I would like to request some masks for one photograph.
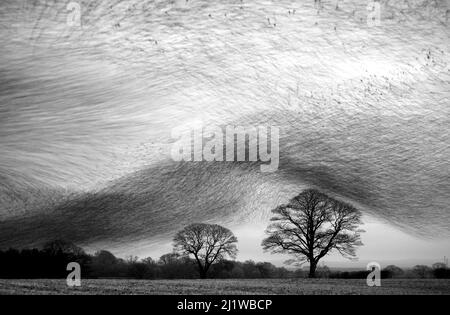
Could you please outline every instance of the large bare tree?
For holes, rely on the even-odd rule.
[[[235,258],[237,253],[237,249],[236,245],[237,239],[232,232],[228,229],[216,224],[195,223],[188,226],[178,232],[174,238],[174,251],[183,255],[192,255],[196,260],[201,278],[206,278],[210,266],[226,257],[227,255],[231,258]]]
[[[347,258],[352,259],[356,258],[355,251],[356,247],[362,245],[359,233],[364,231],[357,228],[361,223],[361,213],[350,204],[334,199],[314,189],[307,189],[292,199],[288,204],[279,206],[271,211],[274,215],[271,219],[272,223],[268,227],[266,231],[268,237],[263,240],[262,245],[265,250],[269,250],[275,253],[287,253],[295,256],[295,261],[299,263],[310,262],[309,277],[315,277],[316,268],[319,260],[332,251],[335,250]]]

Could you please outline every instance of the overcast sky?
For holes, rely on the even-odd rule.
[[[67,8],[63,2],[28,1],[25,9],[15,1],[1,1],[0,61],[0,247],[37,245],[54,238],[65,238],[78,244],[112,250],[120,254],[150,255],[155,257],[171,248],[153,245],[167,242],[176,231],[193,222],[210,222],[222,224],[232,229],[239,237],[240,259],[280,261],[279,257],[262,253],[260,245],[270,210],[307,188],[313,187],[351,204],[380,221],[367,220],[364,246],[358,252],[361,261],[431,262],[441,260],[450,246],[449,191],[450,149],[448,10],[444,2],[384,2],[379,26],[367,24],[367,3],[363,1],[325,1],[177,1],[119,1],[115,6],[106,0],[82,9],[82,30],[67,24]],[[256,162],[177,162],[170,154],[174,141],[173,130],[181,126],[189,128],[200,121],[205,126],[259,126],[279,128],[279,168],[271,173],[263,173]],[[325,261],[330,264],[351,266],[348,262],[329,256]],[[407,227],[410,235],[400,231],[399,227]]]

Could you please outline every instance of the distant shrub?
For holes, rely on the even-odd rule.
[[[342,279],[365,279],[369,273],[369,271],[363,270],[361,271],[336,271],[330,272],[329,278]]]
[[[425,265],[415,265],[412,271],[415,276],[415,277],[423,279],[424,278],[431,278],[433,275],[433,270],[429,267]]]
[[[388,266],[384,268],[381,272],[381,277],[384,278],[398,278],[402,277],[405,273],[400,267],[393,265],[388,265]]]
[[[433,269],[433,274],[435,278],[440,279],[450,279],[450,269],[448,268],[435,268],[437,269]]]

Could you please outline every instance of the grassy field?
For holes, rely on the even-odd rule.
[[[365,280],[349,279],[351,280],[329,279],[264,279],[232,280],[121,280],[108,279],[96,280],[82,280],[82,287],[72,288],[67,287],[65,280],[34,279],[30,280],[0,280],[0,294],[247,294],[251,295],[266,294],[398,294],[450,294],[450,280],[422,279],[396,279],[382,280],[382,287],[367,287]]]

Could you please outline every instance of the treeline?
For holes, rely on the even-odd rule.
[[[196,261],[188,257],[173,253],[169,253],[162,256],[157,260],[150,258],[139,259],[135,256],[124,259],[116,257],[109,251],[101,250],[92,255],[87,253],[81,248],[71,243],[62,241],[53,241],[46,244],[41,249],[10,249],[0,252],[0,278],[20,279],[45,278],[66,278],[69,273],[66,269],[68,262],[78,262],[81,267],[81,278],[120,278],[143,279],[191,279],[200,277]],[[224,279],[228,278],[243,279],[268,278],[308,278],[308,271],[300,269],[293,270],[275,266],[268,262],[238,261],[222,260],[212,265],[207,278]],[[450,271],[445,264],[437,263],[431,267],[425,266],[417,266],[410,270],[404,270],[392,265],[381,270],[381,278],[450,278]],[[317,270],[317,277],[326,278],[357,279],[365,279],[370,271],[332,271],[326,266],[320,266]]]
[[[46,244],[41,249],[10,249],[0,252],[0,278],[20,279],[45,278],[66,278],[69,272],[66,268],[68,263],[75,262],[80,264],[82,278],[121,278],[144,279],[188,279],[199,278],[197,263],[194,259],[174,253],[169,253],[162,256],[157,260],[150,258],[138,259],[138,257],[129,257],[125,259],[115,257],[111,252],[104,250],[99,251],[92,255],[88,254],[81,248],[71,243],[62,241],[53,241]],[[277,267],[267,262],[261,262],[257,263],[252,261],[241,262],[222,260],[211,266],[208,278],[285,278],[302,277],[306,275],[300,270],[294,271],[281,267]]]
[[[382,279],[398,278],[401,279],[424,279],[428,278],[445,279],[450,279],[450,269],[444,263],[434,263],[431,267],[424,265],[417,265],[410,269],[403,269],[394,265],[389,265],[380,271],[380,275]],[[369,272],[365,270],[347,271],[341,271],[331,270],[326,266],[318,267],[317,273],[317,277],[322,278],[349,279],[366,279]]]

